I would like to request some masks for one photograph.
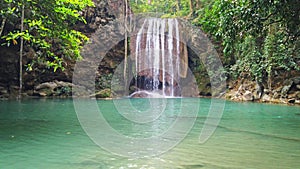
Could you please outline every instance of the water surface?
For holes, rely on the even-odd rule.
[[[199,136],[208,112],[210,104],[210,99],[200,99],[198,116],[192,129],[181,143],[169,151],[159,156],[139,159],[118,156],[102,149],[93,142],[83,130],[77,117],[72,100],[44,99],[19,101],[0,101],[0,168],[62,168],[85,168],[89,169],[104,168],[188,168],[192,169],[205,168],[299,168],[300,164],[300,107],[296,106],[274,105],[266,104],[226,102],[225,109],[221,120],[215,132],[205,144],[199,144]],[[130,137],[148,137],[157,135],[170,128],[177,116],[182,100],[192,106],[199,101],[194,99],[169,99],[167,102],[171,103],[157,123],[136,124],[128,121],[119,113],[113,101],[99,100],[97,102],[102,111],[103,115],[110,125],[119,132]],[[145,99],[131,99],[131,106],[141,110],[149,108],[149,101]]]

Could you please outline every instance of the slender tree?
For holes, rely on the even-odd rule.
[[[23,77],[22,79],[23,73],[23,65],[22,61],[23,59],[23,53],[24,39],[22,36],[20,39],[20,43],[19,60],[19,99],[21,99],[22,95],[22,91]],[[24,30],[24,17],[25,13],[24,15],[25,5],[23,0],[22,4],[21,15],[21,32],[25,31]]]
[[[123,12],[124,14],[124,25],[125,33],[124,38],[125,42],[124,43],[125,47],[124,64],[124,68],[123,73],[125,85],[123,86],[125,86],[125,90],[123,91],[128,91],[126,90],[127,86],[127,74],[128,58],[128,35],[129,29],[127,25],[128,19],[128,11],[129,13],[128,8],[129,8],[128,4],[128,1],[126,0],[124,0],[125,4]]]

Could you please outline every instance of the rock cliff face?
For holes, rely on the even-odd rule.
[[[255,81],[247,80],[248,79],[233,81],[232,80],[229,84],[229,90],[226,95],[226,98],[231,100],[238,101],[248,101],[271,102],[275,103],[294,104],[300,104],[300,78],[299,73],[295,73],[293,76],[289,77],[286,79],[282,79],[275,84],[274,85],[272,89],[267,89],[265,86],[263,90],[259,86]]]
[[[18,61],[17,63],[18,59],[17,48],[6,48],[2,46],[0,48],[0,97],[8,97],[12,94],[16,94],[16,93],[18,89]]]
[[[88,91],[95,87],[95,92],[85,94],[100,97],[105,97],[118,96],[118,94],[110,90],[111,82],[117,68],[121,65],[125,55],[124,40],[124,23],[123,15],[124,7],[123,0],[94,0],[96,6],[81,13],[87,21],[86,25],[82,24],[78,24],[76,28],[91,37],[91,44],[86,45],[83,52],[85,58],[81,64],[89,68],[84,71],[80,72],[81,79],[78,84],[72,84],[74,69],[76,61],[66,60],[66,67],[65,71],[58,70],[54,72],[43,65],[40,65],[32,71],[23,70],[23,91],[25,95],[32,96],[71,96],[74,85],[79,85]],[[195,77],[198,86],[189,85],[194,89],[187,88],[182,90],[190,96],[213,96],[218,97],[220,92],[213,89],[213,86],[221,86],[222,91],[226,87],[217,80],[213,80],[214,76],[221,75],[213,71],[218,69],[215,61],[210,59],[209,54],[218,55],[214,52],[206,52],[213,50],[205,38],[205,34],[193,28],[187,23],[183,24],[187,26],[181,31],[186,33],[188,38],[183,40],[187,44],[189,69]],[[280,102],[281,103],[300,103],[300,75],[299,72],[289,77],[274,82],[272,90],[262,88],[253,81],[249,80],[232,80],[228,82],[225,97],[232,100],[245,101]],[[0,98],[13,98],[17,96],[19,83],[18,81],[19,71],[18,61],[19,55],[19,46],[14,46],[10,47],[0,46]],[[26,48],[23,60],[24,66],[29,62],[36,51]],[[125,84],[120,83],[118,87],[124,87]],[[189,84],[190,81],[186,80],[183,84]],[[188,93],[192,91],[199,91],[197,92]],[[91,84],[89,80],[94,80]],[[95,78],[88,78],[90,76]],[[191,77],[185,78],[190,79]]]
[[[26,67],[23,67],[23,89],[24,95],[51,96],[61,95],[65,96],[70,95],[70,92],[66,92],[62,90],[58,90],[50,88],[49,87],[45,93],[46,87],[41,88],[40,85],[54,83],[58,85],[56,87],[66,90],[70,90],[70,84],[72,81],[72,77],[74,69],[75,61],[69,60],[65,60],[66,64],[66,69],[63,71],[59,70],[55,72],[52,70],[45,67],[45,65],[38,65],[33,71],[26,71]],[[9,47],[1,46],[0,49],[0,98],[16,97],[19,89],[19,60],[18,62],[19,54],[19,46],[13,46]],[[123,2],[121,0],[110,2],[110,0],[94,0],[95,7],[91,7],[82,12],[82,13],[88,24],[77,24],[75,28],[90,36],[95,33],[99,29],[103,29],[105,25],[106,25],[120,15],[119,11]],[[116,66],[116,62],[124,56],[124,43],[120,42],[118,44],[105,54],[105,56],[99,66],[99,70],[97,74],[96,80],[98,84],[96,88],[100,89],[105,88],[105,84],[101,83],[108,79]],[[34,51],[30,48],[25,48],[23,59],[23,64],[25,65],[31,61],[33,55],[39,51]],[[53,81],[64,83],[64,85],[59,85]]]

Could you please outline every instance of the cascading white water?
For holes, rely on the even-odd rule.
[[[137,77],[144,77],[145,81],[142,85],[146,85],[144,89],[157,92],[164,96],[170,96],[172,97],[181,95],[175,89],[176,86],[178,89],[178,85],[180,78],[180,41],[179,24],[177,19],[170,19],[150,18],[145,20],[142,26],[138,32],[136,37],[135,52],[135,64],[137,75]]]

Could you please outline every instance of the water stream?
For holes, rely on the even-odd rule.
[[[138,77],[137,84],[136,83],[137,88],[144,90],[158,92],[163,96],[180,96],[180,90],[178,85],[180,80],[180,41],[179,24],[177,19],[169,19],[153,18],[145,19],[145,20],[141,28],[137,33],[136,37],[135,50],[135,65],[136,77]]]

